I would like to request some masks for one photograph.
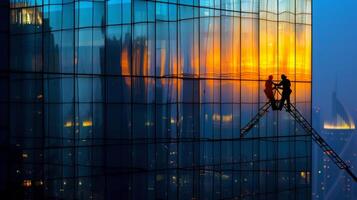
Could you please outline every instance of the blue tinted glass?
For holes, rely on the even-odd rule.
[[[132,12],[131,10],[133,2],[129,0],[122,0],[122,4],[123,16],[122,23],[129,23],[131,22],[133,18],[132,16]]]
[[[93,24],[93,2],[82,2],[82,0],[79,4],[79,7],[77,7],[77,11],[79,16],[79,26],[81,27],[85,27],[92,26]],[[78,5],[77,3],[76,5]]]
[[[107,3],[107,24],[120,24],[122,21],[122,0],[109,0]]]
[[[147,6],[148,8],[148,2],[144,1],[135,1],[134,4],[134,22],[144,22],[148,20],[148,11]]]
[[[103,55],[105,51],[104,40],[104,35],[105,31],[102,29],[98,28],[93,30],[93,46],[92,51],[93,69],[93,73],[95,73],[100,74],[105,72],[105,70],[104,66],[105,58]]]
[[[62,31],[62,35],[61,54],[61,68],[62,72],[67,73],[72,73],[74,70],[74,31],[72,30]]]
[[[9,137],[16,160],[10,160],[9,183],[24,192],[13,198],[77,199],[286,199],[290,197],[309,200],[311,187],[311,139],[292,119],[287,112],[268,112],[250,131],[246,138],[240,138],[240,131],[267,101],[263,90],[267,74],[273,72],[276,80],[282,71],[291,69],[293,103],[307,119],[311,121],[311,67],[309,63],[311,50],[311,0],[165,0],[157,1],[135,0],[11,0],[9,16],[0,2],[0,19],[10,18],[10,28],[5,22],[0,27],[0,43],[10,44],[8,53],[5,48],[0,48],[0,61],[9,58],[9,65],[4,61],[0,63],[0,71],[10,66],[11,72],[3,71],[0,77],[0,110],[10,114],[6,119],[0,120],[0,133],[10,131]],[[10,43],[6,41],[9,32]]]
[[[63,0],[49,0],[50,4],[61,4]]]
[[[76,60],[77,64],[77,71],[80,73],[92,73],[93,67],[93,42],[92,38],[93,34],[93,30],[89,28],[85,29],[80,29],[78,32],[78,37],[77,56]]]
[[[51,5],[50,8],[49,13],[50,11],[49,17],[49,21],[50,29],[53,30],[57,30],[62,28],[62,5]]]
[[[45,34],[43,40],[44,38],[43,44],[44,42],[44,70],[48,72],[60,72],[61,70],[60,66],[59,53],[59,47],[61,43],[61,32],[50,32]]]
[[[129,75],[131,72],[131,35],[130,26],[114,26],[112,27],[108,27],[107,32],[107,39],[106,54],[107,52],[106,58],[107,66],[106,70],[108,74],[114,74]]]
[[[105,24],[105,23],[104,19],[105,20],[104,16],[105,10],[105,6],[104,2],[94,2],[93,9],[93,26],[101,26]]]
[[[72,2],[71,4],[67,4],[63,5],[63,12],[62,17],[63,27],[61,28],[66,29],[73,28],[74,24],[74,5]]]

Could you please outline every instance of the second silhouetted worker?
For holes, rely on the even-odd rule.
[[[286,100],[287,104],[287,111],[290,111],[290,95],[292,91],[290,87],[291,87],[291,84],[289,79],[283,74],[282,76],[281,74],[282,81],[278,84],[276,84],[277,87],[282,88],[283,92],[282,93],[282,97],[280,101],[279,108],[277,109],[281,110],[283,110],[282,109]]]
[[[273,79],[273,75],[270,75],[268,80],[265,83],[265,89],[264,91],[271,104],[273,110],[277,110],[277,108],[275,99],[273,90],[274,90],[273,86],[274,84]]]

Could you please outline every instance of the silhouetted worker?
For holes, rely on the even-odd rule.
[[[273,81],[273,77],[271,74],[268,79],[265,83],[265,89],[264,91],[271,104],[273,110],[277,110],[277,108],[275,99],[273,89],[274,89],[273,86],[274,85]]]
[[[279,108],[277,109],[281,110],[283,110],[282,109],[286,100],[287,104],[287,111],[290,111],[290,95],[292,91],[290,87],[291,87],[291,84],[289,79],[283,74],[284,75],[281,75],[282,80],[279,84],[275,84],[276,87],[281,88],[282,88],[283,92],[282,93],[282,97],[280,101]]]

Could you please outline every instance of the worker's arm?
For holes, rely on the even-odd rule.
[[[274,85],[278,86],[282,86],[283,85],[283,81],[282,81],[279,83]]]
[[[282,86],[283,85],[283,81],[281,81],[281,82],[277,84],[273,82],[274,85],[278,87],[278,86]]]
[[[279,89],[283,88],[281,86],[283,85],[283,81],[281,81],[281,82],[277,84],[273,83],[275,86],[275,88],[281,88]]]

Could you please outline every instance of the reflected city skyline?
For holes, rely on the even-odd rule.
[[[311,137],[302,130],[286,112],[270,112],[251,132],[248,138],[239,138],[240,128],[248,122],[266,101],[263,90],[266,78],[272,73],[276,82],[284,72],[292,82],[292,103],[311,121],[311,0],[277,0],[207,1],[185,0],[164,2],[115,0],[103,1],[86,1],[54,0],[46,2],[10,0],[10,60],[8,76],[10,120],[9,137],[13,158],[10,163],[8,182],[14,187],[10,194],[19,198],[115,199],[119,197],[125,199],[202,199],[247,198],[272,199],[311,199]]]

